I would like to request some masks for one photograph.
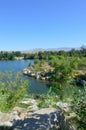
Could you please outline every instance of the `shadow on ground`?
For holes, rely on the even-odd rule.
[[[13,130],[13,128],[6,126],[0,126],[0,130]]]
[[[54,113],[46,114],[33,114],[29,117],[23,120],[24,121],[20,120],[18,121],[14,121],[13,126],[13,130],[73,130],[73,128],[69,125],[71,124],[67,123],[64,117],[63,115],[62,117],[62,114],[58,112],[56,113],[55,111]]]
[[[41,114],[35,113],[29,116],[23,120],[13,120],[13,124],[12,128],[8,129],[8,128],[6,129],[0,128],[0,130],[73,130],[73,129],[70,124],[66,121],[63,115],[58,111],[54,112],[53,112],[49,114]]]

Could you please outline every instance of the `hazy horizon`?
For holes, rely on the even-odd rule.
[[[5,52],[9,52],[16,51],[24,52],[28,52],[32,51],[30,52],[35,51],[57,51],[62,50],[67,51],[68,49],[68,51],[73,49],[78,50],[83,46],[79,47],[74,47],[76,48],[72,47],[67,47],[55,48],[44,48],[46,49],[42,48],[36,48],[23,50],[0,50],[1,53],[1,51]]]

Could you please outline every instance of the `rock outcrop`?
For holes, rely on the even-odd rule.
[[[73,130],[72,126],[66,121],[65,117],[64,117],[59,109],[51,108],[46,108],[34,111],[30,113],[30,112],[26,110],[26,111],[25,113],[25,109],[22,109],[21,111],[24,118],[21,117],[23,116],[21,116],[16,112],[20,110],[21,109],[17,108],[14,110],[14,114],[13,111],[6,115],[1,113],[0,118],[0,130]]]
[[[33,78],[41,80],[48,81],[50,80],[53,73],[54,73],[53,70],[52,68],[51,70],[51,68],[47,70],[48,69],[43,69],[39,71],[35,69],[35,68],[31,66],[31,67],[26,68],[23,70],[23,74],[29,76],[29,77],[33,77]]]

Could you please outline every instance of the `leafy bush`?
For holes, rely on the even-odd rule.
[[[28,84],[27,80],[23,79],[21,75],[20,74],[16,74],[16,75],[11,73],[10,71],[9,73],[7,72],[5,73],[0,73],[0,110],[3,111],[7,111],[16,105],[21,98],[23,98],[26,93],[27,88]]]
[[[77,121],[78,125],[77,129],[82,130],[86,130],[86,87],[85,85],[85,90],[79,90],[75,93],[74,94],[73,104],[74,108],[73,106],[75,112],[77,115]]]
[[[47,95],[41,95],[39,100],[38,101],[38,107],[41,108],[48,108],[52,107],[56,108],[57,107],[56,104],[57,103],[59,99],[57,95],[56,97],[56,95],[52,93],[53,94],[48,93]]]

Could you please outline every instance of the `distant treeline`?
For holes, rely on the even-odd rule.
[[[14,60],[18,58],[27,59],[42,59],[46,60],[50,59],[50,58],[52,55],[57,56],[61,56],[68,57],[66,56],[70,57],[74,57],[72,56],[77,57],[86,57],[86,47],[84,46],[82,47],[78,50],[72,49],[69,51],[59,50],[61,51],[41,51],[34,53],[22,53],[19,51],[7,52],[1,51],[0,54],[0,60]]]
[[[22,56],[21,52],[18,51],[14,52],[15,51],[11,52],[1,51],[0,54],[0,60],[13,60],[17,57],[21,57]]]

